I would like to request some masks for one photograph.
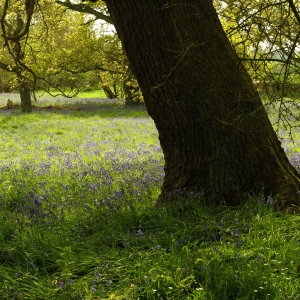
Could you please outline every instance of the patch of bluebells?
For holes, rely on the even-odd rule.
[[[243,246],[245,242],[245,238],[243,237],[243,233],[248,233],[249,229],[249,224],[242,222],[235,216],[232,220],[232,224],[230,225],[228,220],[225,222],[224,218],[220,219],[221,220],[216,220],[216,224],[209,224],[205,223],[202,225],[202,229],[199,236],[196,237],[197,240],[200,237],[205,241],[209,243],[216,243],[222,242],[235,247],[239,248]]]
[[[290,153],[288,157],[291,164],[296,168],[299,173],[300,171],[300,157],[299,153]]]
[[[39,150],[38,156],[31,152],[32,157],[43,157],[40,160],[36,158],[29,160],[20,159],[18,164],[9,163],[1,166],[2,175],[8,176],[14,188],[10,192],[0,193],[0,207],[10,211],[12,219],[16,220],[16,225],[21,227],[18,231],[22,234],[24,219],[27,225],[32,224],[34,229],[64,236],[69,235],[79,240],[83,237],[96,231],[108,222],[110,215],[125,209],[133,209],[136,202],[147,199],[152,202],[152,189],[158,192],[164,176],[163,166],[164,162],[160,146],[143,144],[127,149],[122,146],[122,140],[118,145],[112,131],[118,126],[118,122],[105,125],[106,130],[112,130],[105,139],[99,139],[97,135],[102,134],[103,128],[93,126],[90,133],[83,140],[75,138],[70,145],[73,152],[61,144],[48,144],[42,147],[34,147]],[[141,229],[134,234],[137,241],[146,238],[144,233]],[[152,123],[150,130],[147,126],[146,134],[158,135]],[[133,123],[124,124],[123,133],[131,128]],[[124,245],[129,248],[132,240],[124,240]],[[149,120],[137,120],[137,123],[143,124]],[[129,134],[120,136],[128,141]],[[112,240],[116,238],[113,231],[110,235]],[[144,127],[136,130],[143,131]],[[81,126],[78,130],[80,136]],[[61,134],[60,139],[65,137]]]

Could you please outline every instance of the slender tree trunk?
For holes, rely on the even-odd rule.
[[[119,36],[129,59],[131,68],[135,74],[143,93],[146,106],[150,116],[154,119],[165,158],[165,178],[158,204],[171,200],[170,193],[178,189],[194,190],[205,189],[215,201],[231,205],[239,203],[245,193],[264,191],[268,195],[279,195],[285,204],[299,204],[297,193],[300,182],[297,172],[290,164],[272,127],[256,89],[227,38],[223,30],[211,0],[105,0]]]
[[[117,96],[110,88],[110,87],[105,84],[99,72],[98,77],[101,84],[101,86],[103,89],[103,90],[108,98],[111,99],[117,98]]]
[[[133,75],[131,71],[129,71],[128,76],[124,81],[124,88],[123,86],[125,97],[125,106],[131,107],[132,106],[137,106],[142,104],[141,99],[138,98],[140,97],[136,97],[136,93],[138,93],[139,89],[139,87],[132,84],[132,80],[134,79]]]
[[[31,98],[30,89],[27,85],[26,83],[22,83],[20,87],[20,91],[21,105],[21,111],[24,113],[28,113],[32,112],[32,103]]]

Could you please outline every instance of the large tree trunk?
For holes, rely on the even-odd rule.
[[[32,103],[31,98],[30,89],[25,82],[20,85],[20,89],[21,107],[21,111],[24,113],[28,113],[32,112]]]
[[[279,195],[285,204],[299,204],[297,193],[300,182],[297,172],[290,164],[272,127],[255,87],[225,35],[211,0],[105,0],[117,31],[143,93],[146,106],[150,116],[154,119],[165,158],[165,178],[159,203],[163,203],[171,199],[168,195],[178,189],[195,190],[206,189],[215,201],[229,205],[239,203],[245,193],[264,191],[268,195]]]

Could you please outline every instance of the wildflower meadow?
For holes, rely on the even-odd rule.
[[[174,203],[170,206],[155,208],[155,203],[160,191],[164,175],[164,160],[155,125],[143,106],[129,109],[114,100],[80,98],[71,100],[42,97],[36,105],[41,106],[51,103],[65,108],[61,109],[35,108],[31,114],[21,114],[19,110],[0,110],[0,299],[44,299],[48,300],[95,299],[209,299],[213,300],[234,299],[300,299],[300,217],[280,209],[276,202],[276,196],[267,199],[259,195],[249,195],[241,207],[212,207],[202,194],[188,194],[180,190],[174,193]],[[282,144],[295,167],[300,169],[299,146],[282,133]],[[8,96],[0,97],[0,104],[4,104]]]

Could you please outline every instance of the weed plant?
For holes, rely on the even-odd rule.
[[[179,190],[173,195],[176,200],[171,206],[154,209],[154,203],[159,193],[163,178],[163,157],[154,125],[144,109],[125,109],[111,102],[83,100],[75,104],[84,107],[83,111],[56,111],[38,110],[26,116],[17,111],[0,112],[0,262],[0,299],[191,299],[300,299],[299,217],[287,214],[277,209],[276,198],[250,197],[241,207],[217,210],[209,205],[201,194],[189,194]]]

